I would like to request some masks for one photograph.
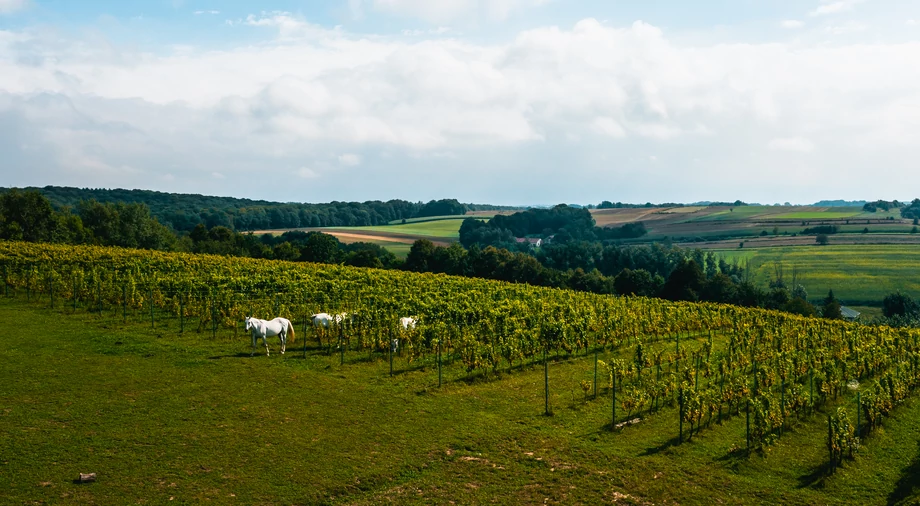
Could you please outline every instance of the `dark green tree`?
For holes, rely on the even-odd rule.
[[[890,318],[897,316],[916,317],[920,317],[920,306],[908,294],[904,294],[900,292],[896,292],[888,295],[883,299],[883,313],[885,317]]]

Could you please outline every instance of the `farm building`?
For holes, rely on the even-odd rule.
[[[841,313],[845,319],[849,321],[853,321],[857,320],[861,313],[845,306],[841,306]]]
[[[529,244],[531,248],[538,248],[542,246],[542,239],[538,238],[515,238],[515,241],[520,244],[527,243]]]

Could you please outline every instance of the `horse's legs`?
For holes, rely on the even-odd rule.
[[[265,347],[267,356],[270,356],[270,353],[269,348],[267,342],[266,336],[263,335],[262,339]]]
[[[286,350],[286,332],[279,333],[279,334],[281,345],[281,354],[284,354]]]

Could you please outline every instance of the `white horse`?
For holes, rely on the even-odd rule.
[[[327,313],[319,313],[311,315],[311,318],[314,328],[321,327],[327,329],[333,325],[340,325],[350,321],[351,317],[351,314],[347,312],[343,312],[337,314],[331,315]],[[322,346],[322,341],[317,333],[317,338]]]
[[[311,315],[311,317],[313,326],[316,327],[323,326],[321,327],[328,328],[334,321],[334,317],[327,313],[319,313]]]
[[[251,332],[252,344],[252,351],[251,356],[253,356],[256,348],[257,339],[261,338],[266,349],[267,356],[270,355],[269,349],[266,338],[278,335],[281,343],[281,354],[285,354],[287,337],[289,333],[292,343],[295,337],[294,328],[292,324],[289,320],[279,317],[269,321],[250,317],[245,318],[245,326],[246,330]]]
[[[402,327],[403,331],[407,331],[415,328],[418,321],[418,316],[414,317],[401,317],[399,321],[400,326]],[[399,345],[399,338],[397,337],[391,340],[391,348],[394,353],[398,351]]]

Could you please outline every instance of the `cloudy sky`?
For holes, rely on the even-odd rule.
[[[457,198],[467,202],[518,204],[723,200],[808,203],[821,199],[909,199],[920,195],[920,2],[913,0],[272,0],[258,2],[243,0],[0,0],[0,186],[51,185],[133,188],[294,201]]]

